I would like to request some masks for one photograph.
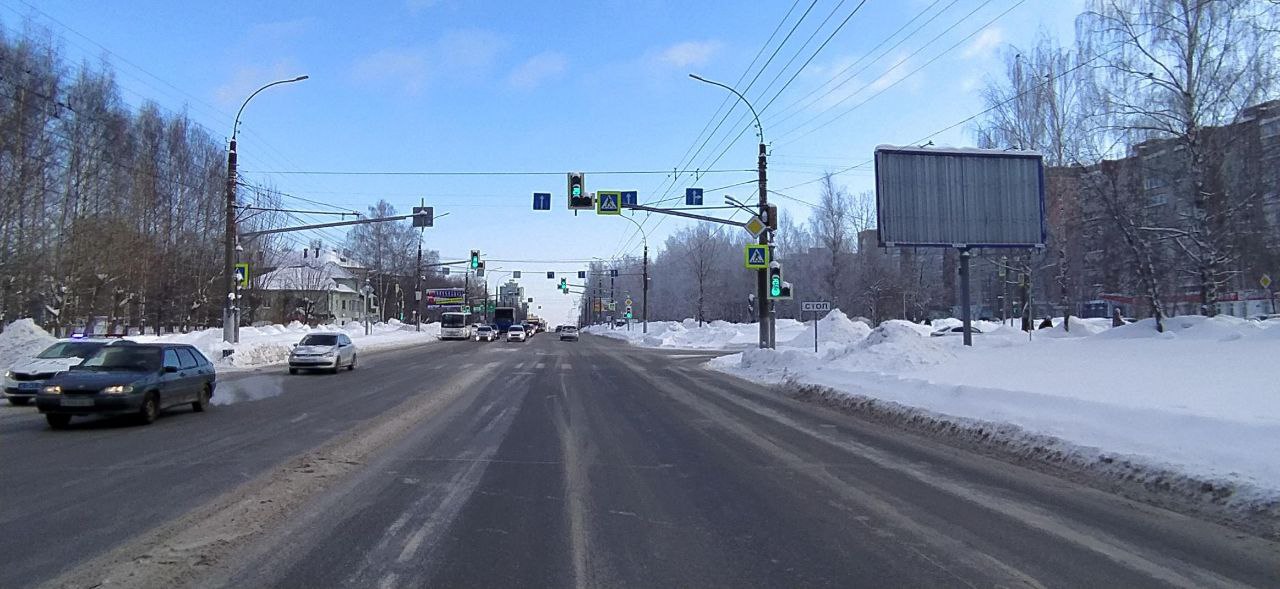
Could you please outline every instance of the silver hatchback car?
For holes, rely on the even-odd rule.
[[[297,374],[299,370],[326,370],[336,374],[343,367],[354,371],[357,361],[357,352],[355,346],[346,334],[338,333],[314,333],[306,335],[294,348],[289,355],[289,374]]]

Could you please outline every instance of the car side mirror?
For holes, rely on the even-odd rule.
[[[179,368],[175,366],[165,366],[163,370],[166,373],[174,373],[178,372]]]

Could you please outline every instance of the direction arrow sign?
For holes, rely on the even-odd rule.
[[[551,210],[551,193],[533,193],[533,210]]]
[[[621,197],[622,205],[638,205],[638,191],[621,191]]]
[[[807,302],[802,302],[801,307],[802,312],[826,312],[831,310],[831,303],[822,301],[811,301]]]
[[[744,247],[745,259],[745,267],[749,269],[766,269],[769,265],[770,258],[768,246],[763,244],[751,244]]]
[[[686,188],[685,200],[687,206],[699,206],[703,205],[703,188]]]
[[[1265,289],[1270,287],[1272,283],[1271,277],[1267,274],[1263,274],[1259,281],[1260,285]]]
[[[621,211],[621,193],[618,191],[599,191],[597,194],[597,214],[604,215],[620,215]]]
[[[757,237],[765,230],[766,226],[758,216],[754,216],[744,224],[744,229],[754,237]]]

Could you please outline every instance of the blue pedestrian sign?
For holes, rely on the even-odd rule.
[[[637,191],[622,191],[621,194],[622,206],[633,206],[638,204],[638,195]]]
[[[685,204],[688,206],[703,206],[703,188],[686,188],[685,199]]]
[[[597,194],[597,213],[601,215],[620,215],[621,211],[621,193],[618,191],[599,191]]]
[[[533,194],[533,210],[551,210],[551,193],[546,193],[537,192]]]
[[[745,267],[748,269],[766,269],[769,267],[770,257],[768,245],[762,244],[750,244],[745,247]]]

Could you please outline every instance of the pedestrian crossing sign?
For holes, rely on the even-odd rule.
[[[597,213],[601,215],[620,215],[621,211],[621,192],[617,191],[601,191],[597,193]]]
[[[768,246],[764,244],[750,244],[745,247],[745,267],[748,269],[757,269],[762,270],[768,268],[770,256]]]

